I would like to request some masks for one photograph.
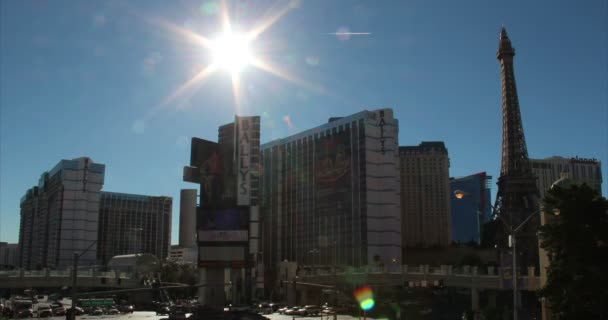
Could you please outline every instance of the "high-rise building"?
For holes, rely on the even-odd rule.
[[[538,179],[537,184],[541,199],[544,198],[545,194],[550,188],[553,183],[561,177],[561,173],[566,173],[569,179],[576,183],[580,184],[584,183],[596,190],[601,194],[602,177],[601,170],[601,162],[595,159],[577,158],[567,158],[555,156],[543,159],[530,159],[533,173]]]
[[[313,267],[383,265],[388,267],[401,264],[401,235],[398,162],[398,120],[394,118],[392,109],[380,109],[371,111],[363,111],[346,117],[332,118],[327,123],[283,139],[275,140],[262,145],[262,197],[260,215],[263,220],[263,242],[262,249],[266,279],[272,279],[277,273],[276,267],[280,261],[288,260]]]
[[[452,178],[450,181],[451,213],[452,233],[452,241],[459,243],[465,243],[473,241],[479,244],[481,235],[481,228],[484,222],[488,221],[491,215],[492,208],[491,199],[491,177],[484,172],[475,174],[458,178]]]
[[[417,146],[409,146],[399,147],[401,186],[401,215],[402,243],[403,247],[448,246],[452,238],[451,230],[450,192],[449,177],[449,163],[448,152],[443,142],[423,142]]]
[[[71,160],[62,160],[51,170],[42,174],[38,185],[28,190],[21,200],[21,220],[19,242],[21,261],[21,267],[28,269],[39,268],[63,268],[71,264],[73,252],[82,252],[89,248],[80,258],[79,265],[91,265],[96,264],[96,247],[88,248],[97,240],[98,232],[98,220],[99,194],[104,181],[105,166],[101,164],[96,164],[89,158],[84,157]]]
[[[5,269],[12,269],[20,267],[20,259],[19,253],[20,255],[19,245],[15,243],[0,242],[0,270]]]
[[[101,263],[105,264],[113,257],[117,255],[144,253],[150,253],[161,259],[168,257],[171,238],[172,197],[163,196],[150,196],[108,192],[101,192],[101,199],[99,203],[99,217],[98,256]]]

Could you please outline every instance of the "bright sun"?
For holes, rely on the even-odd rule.
[[[214,41],[212,41],[210,46],[213,60],[213,64],[217,65],[217,66],[234,74],[237,73],[237,74],[253,61],[253,57],[250,46],[250,40],[245,36],[228,32],[219,37]]]

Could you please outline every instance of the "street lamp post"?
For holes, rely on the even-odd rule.
[[[512,256],[512,261],[513,265],[512,269],[513,277],[512,275],[513,287],[513,319],[516,320],[518,319],[517,310],[517,302],[518,286],[517,267],[517,263],[516,240],[516,235],[521,229],[521,228],[531,220],[531,218],[540,212],[540,209],[532,213],[518,226],[514,229],[511,225],[511,234]]]
[[[315,261],[315,257],[313,255],[312,260],[312,267],[313,275],[316,275],[315,270],[315,265],[316,265]],[[309,251],[309,253],[314,254],[320,254],[320,250],[318,248],[314,248]]]
[[[517,255],[516,236],[519,231],[530,221],[532,217],[544,211],[544,207],[540,209],[535,211],[528,216],[520,225],[515,228],[511,227],[511,240],[512,252],[513,274],[512,278],[513,280],[513,319],[516,320],[518,319],[517,308],[518,308],[517,303],[518,286],[517,279]],[[559,209],[553,209],[553,215],[558,216],[560,212]]]
[[[72,301],[71,312],[66,312],[66,320],[74,320],[76,315],[76,309],[77,282],[78,264],[79,258],[83,255],[97,243],[97,240],[94,240],[87,248],[80,253],[76,252],[73,253],[73,263],[72,286]]]

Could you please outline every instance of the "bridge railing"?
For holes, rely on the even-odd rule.
[[[18,269],[16,270],[10,270],[0,271],[0,278],[4,277],[17,278],[39,278],[52,277],[56,278],[61,277],[70,277],[73,271],[69,270],[50,270],[46,269],[40,270],[30,270],[32,271]],[[135,276],[133,273],[113,271],[105,271],[105,272],[94,270],[78,270],[78,277],[105,278],[112,278],[131,279]]]

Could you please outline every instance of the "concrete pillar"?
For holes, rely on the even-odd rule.
[[[550,307],[550,305],[546,298],[543,298],[541,301],[541,309],[542,313],[541,318],[543,320],[551,320],[552,318],[552,313]]]
[[[478,266],[473,266],[472,269],[472,275],[477,275],[478,273]]]
[[[463,273],[466,274],[470,274],[470,268],[472,268],[468,265],[464,265],[466,266],[463,266]]]
[[[489,290],[487,291],[488,297],[488,306],[493,308],[497,306],[496,305],[497,292],[493,290]]]
[[[183,248],[196,247],[196,217],[197,195],[197,189],[182,189],[180,193],[180,204],[179,237],[179,245]]]
[[[488,275],[494,275],[495,267],[493,266],[488,266],[487,269]]]
[[[198,298],[198,303],[201,305],[205,305],[207,304],[206,293],[206,288],[204,287],[199,287],[198,290],[197,294]],[[207,281],[206,273],[206,269],[204,268],[199,268],[198,271],[198,282],[202,284],[206,283]]]
[[[450,275],[451,275],[453,270],[453,266],[452,265],[448,265],[447,268],[447,274]]]
[[[477,288],[471,288],[471,307],[474,312],[475,312],[479,311],[479,292]]]

